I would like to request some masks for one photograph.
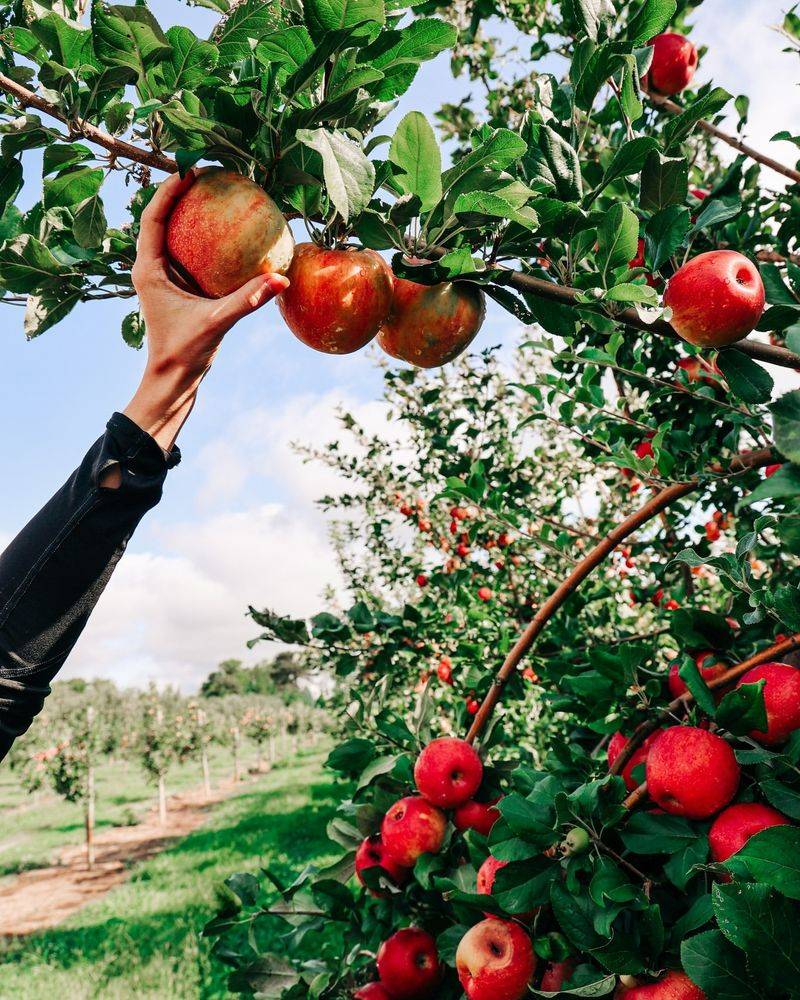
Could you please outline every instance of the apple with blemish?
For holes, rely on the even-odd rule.
[[[209,168],[198,172],[195,180],[174,206],[166,225],[166,251],[177,271],[208,297],[220,298],[233,292],[260,274],[276,273],[285,274],[289,271],[294,252],[294,239],[283,215],[277,205],[261,187],[242,175],[219,168]]]
[[[420,929],[412,927],[400,930],[382,943],[377,955],[377,966],[380,983],[393,1000],[424,1000],[435,995],[442,976],[442,968],[439,960],[435,941],[431,935]]]
[[[399,866],[411,869],[421,855],[427,853],[438,853],[444,841],[447,823],[444,813],[421,796],[409,796],[398,801],[387,812],[383,820],[381,830],[381,839],[388,856]]]
[[[718,250],[701,254],[687,262],[670,278],[664,296],[664,304],[672,310],[670,324],[679,336],[688,342],[703,348],[720,348],[737,342],[754,330],[763,313],[766,300],[764,286],[758,269],[752,261],[735,251]]]
[[[379,346],[390,356],[421,368],[439,367],[453,360],[467,349],[482,325],[485,314],[485,300],[482,290],[467,282],[447,282],[429,286],[394,276],[392,305],[388,317],[383,321],[378,337]]]
[[[460,981],[468,1000],[521,1000],[525,997],[537,963],[530,937],[518,923],[490,917],[471,928],[462,939],[456,952],[456,967]]]
[[[389,311],[392,301],[392,273],[380,254],[368,249],[327,249],[312,243],[304,243],[297,246],[288,274],[291,285],[277,300],[285,322],[294,335],[308,346],[320,352],[337,355],[355,352],[373,340]]]

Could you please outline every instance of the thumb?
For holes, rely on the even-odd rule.
[[[252,279],[240,288],[219,301],[220,313],[226,323],[232,325],[242,318],[264,305],[286,289],[290,283],[286,277],[278,274],[262,274]]]

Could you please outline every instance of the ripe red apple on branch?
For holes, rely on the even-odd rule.
[[[381,984],[393,1000],[424,1000],[434,996],[442,976],[442,970],[439,960],[435,940],[425,931],[412,927],[398,931],[382,944],[377,955],[377,968]]]
[[[447,809],[463,805],[478,791],[483,777],[483,766],[480,758],[474,748],[464,740],[444,736],[433,741],[422,750],[415,764],[414,775],[417,788],[424,798],[434,805]]]
[[[500,812],[495,806],[501,799],[497,798],[488,803],[480,802],[473,800],[468,801],[456,809],[453,818],[454,826],[461,832],[472,829],[484,836],[488,836],[492,828],[500,817]]]
[[[166,244],[168,254],[177,269],[207,296],[217,298],[230,294],[260,274],[273,273],[287,274],[294,254],[294,239],[283,215],[276,204],[261,187],[242,175],[217,168],[209,168],[198,172],[196,179],[174,208],[167,223]]]
[[[711,826],[708,836],[711,856],[714,861],[719,863],[726,861],[741,850],[752,836],[768,828],[790,824],[788,818],[775,809],[760,803],[742,803],[731,806],[720,813]]]
[[[402,885],[410,877],[410,871],[397,863],[389,854],[379,835],[372,835],[364,840],[356,852],[355,867],[357,877],[362,885],[366,885],[363,875],[364,871],[374,868],[380,868],[387,878],[397,885]],[[376,890],[371,890],[374,896],[383,895]]]
[[[615,1000],[707,1000],[706,994],[690,980],[686,974],[680,971],[670,971],[660,980],[652,984],[629,987],[620,987],[615,994]]]
[[[447,823],[444,813],[420,796],[410,796],[400,800],[388,810],[384,818],[381,829],[381,839],[388,854],[397,865],[409,868],[413,867],[419,857],[425,853],[438,853],[444,841]]]
[[[392,1000],[392,997],[380,983],[370,983],[356,991],[353,996],[355,1000]]]
[[[800,672],[789,664],[770,662],[753,668],[741,677],[737,686],[765,681],[764,692],[764,701],[768,723],[766,731],[753,731],[749,734],[754,740],[767,746],[777,746],[786,742],[794,731],[800,728]]]
[[[650,748],[646,764],[647,789],[654,802],[666,812],[692,819],[703,819],[712,816],[731,802],[739,786],[740,769],[733,751],[729,744],[719,736],[702,729],[690,726],[674,726],[659,733]]]
[[[651,65],[647,75],[648,87],[663,95],[671,96],[679,93],[687,88],[693,79],[699,60],[699,55],[696,47],[688,38],[676,32],[664,32],[651,40],[650,44],[653,49],[653,55]]]
[[[709,682],[723,675],[727,669],[727,665],[721,661],[716,661],[713,653],[703,652],[695,656],[695,663],[704,681]],[[671,664],[669,669],[668,682],[669,691],[674,698],[681,697],[688,689],[686,683],[680,676],[680,662],[676,661]]]
[[[521,1000],[528,992],[528,986],[535,971],[537,961],[530,938],[519,924],[491,917],[472,927],[462,939],[457,950],[456,965],[459,978],[468,1000]]]

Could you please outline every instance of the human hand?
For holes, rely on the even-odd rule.
[[[225,335],[238,320],[264,305],[288,286],[288,278],[275,274],[260,275],[222,299],[210,299],[195,294],[177,283],[171,274],[165,246],[167,221],[175,204],[194,182],[195,174],[191,171],[182,179],[176,173],[162,183],[142,215],[136,260],[132,274],[146,328],[148,359],[141,385],[125,413],[158,441],[165,450],[170,450],[179,430],[192,408],[198,387],[211,365]]]

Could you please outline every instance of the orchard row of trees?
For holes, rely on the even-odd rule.
[[[289,697],[249,693],[186,697],[173,689],[120,689],[110,681],[57,681],[46,707],[27,734],[14,745],[8,762],[27,793],[48,789],[83,809],[88,866],[94,864],[94,832],[97,801],[96,778],[98,767],[126,762],[140,768],[156,791],[160,825],[168,823],[168,780],[175,769],[190,761],[200,768],[205,796],[213,794],[209,755],[215,747],[226,748],[230,755],[230,781],[239,782],[250,764],[257,771],[269,770],[278,761],[317,741],[326,729],[326,716],[314,707],[311,699],[296,693]],[[239,683],[246,684],[247,670],[228,660],[214,676],[246,675]],[[262,675],[269,671],[268,664],[258,669]],[[247,764],[244,755],[252,756],[256,757]]]

